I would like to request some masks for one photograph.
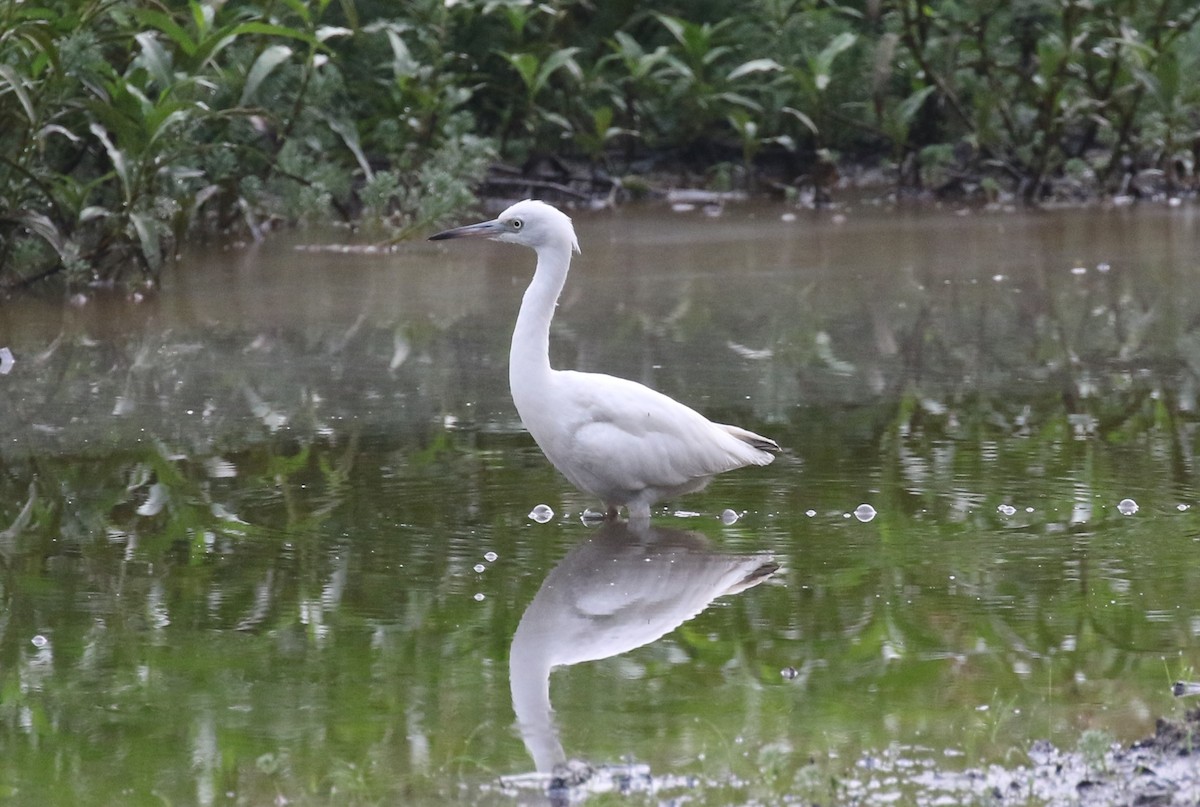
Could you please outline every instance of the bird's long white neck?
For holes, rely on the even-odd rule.
[[[538,249],[537,266],[532,280],[524,295],[514,330],[510,351],[510,386],[519,411],[522,405],[521,392],[526,391],[534,394],[549,381],[551,370],[549,358],[549,331],[557,301],[564,285],[571,257],[570,244],[544,246]]]
[[[510,653],[510,688],[514,711],[523,742],[533,759],[538,772],[551,772],[556,765],[565,762],[566,758],[555,723],[549,693],[550,660],[546,650],[538,639],[533,640],[533,647],[527,647],[519,626]]]

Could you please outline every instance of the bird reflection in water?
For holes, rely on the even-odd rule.
[[[554,723],[548,681],[552,668],[611,657],[653,642],[700,613],[716,598],[740,593],[770,578],[780,567],[767,554],[722,554],[710,548],[706,539],[698,533],[653,527],[645,521],[608,521],[569,552],[549,574],[521,618],[510,649],[510,690],[521,736],[539,774],[552,775],[552,789],[587,777],[587,766],[569,765]]]

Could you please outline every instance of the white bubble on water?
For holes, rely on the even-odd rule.
[[[1185,503],[1179,503],[1177,506],[1177,510],[1181,512],[1185,511],[1189,509],[1189,505]]]
[[[1107,273],[1111,268],[1110,264],[1106,262],[1102,262],[1097,264],[1096,268],[1098,272]]]
[[[1071,273],[1075,275],[1083,275],[1087,273],[1087,268],[1082,266],[1076,266],[1071,269]]]
[[[815,517],[816,513],[817,514],[815,510],[811,509],[810,509],[805,512],[806,516],[810,518]]]
[[[474,600],[477,601],[482,601],[485,599],[485,595],[481,592],[474,594]]]
[[[31,642],[35,647],[40,649],[45,647],[48,643],[48,640],[44,635],[38,634],[32,637]]]
[[[1014,515],[1017,511],[1016,512],[1016,508],[1011,505],[1007,504],[1000,504],[997,509],[1001,514],[1008,516]]]
[[[480,573],[480,574],[484,572],[486,568],[482,563],[474,565],[473,569],[476,573]]]
[[[490,563],[495,562],[498,558],[498,554],[493,551],[488,551],[484,556],[485,560]]]
[[[1124,498],[1118,503],[1117,508],[1122,515],[1129,516],[1138,512],[1139,508],[1138,504],[1132,498]]]
[[[721,514],[720,518],[723,524],[727,525],[731,525],[735,523],[739,520],[740,516],[736,511],[726,508]]]
[[[864,503],[859,505],[853,512],[854,517],[860,521],[865,523],[874,519],[877,515],[875,508],[869,504]]]
[[[605,512],[587,508],[580,514],[580,519],[583,524],[590,526],[595,526],[601,524],[606,521],[606,516]]]
[[[529,514],[529,518],[538,523],[546,523],[552,519],[554,515],[554,511],[547,504],[537,504]]]

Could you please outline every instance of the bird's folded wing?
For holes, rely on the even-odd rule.
[[[710,476],[750,464],[765,464],[761,456],[762,451],[725,426],[713,423],[689,407],[638,383],[607,375],[563,373],[564,377],[581,376],[580,383],[571,386],[569,398],[574,415],[572,446],[578,461],[608,465],[603,471],[628,477],[631,481],[665,487],[681,485],[693,479]]]

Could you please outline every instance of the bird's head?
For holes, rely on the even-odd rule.
[[[580,251],[578,243],[570,218],[554,207],[538,200],[524,200],[509,207],[493,220],[447,230],[431,236],[429,240],[441,240],[459,238],[486,238],[498,241],[523,245],[538,250],[544,247],[564,246],[576,252]]]

